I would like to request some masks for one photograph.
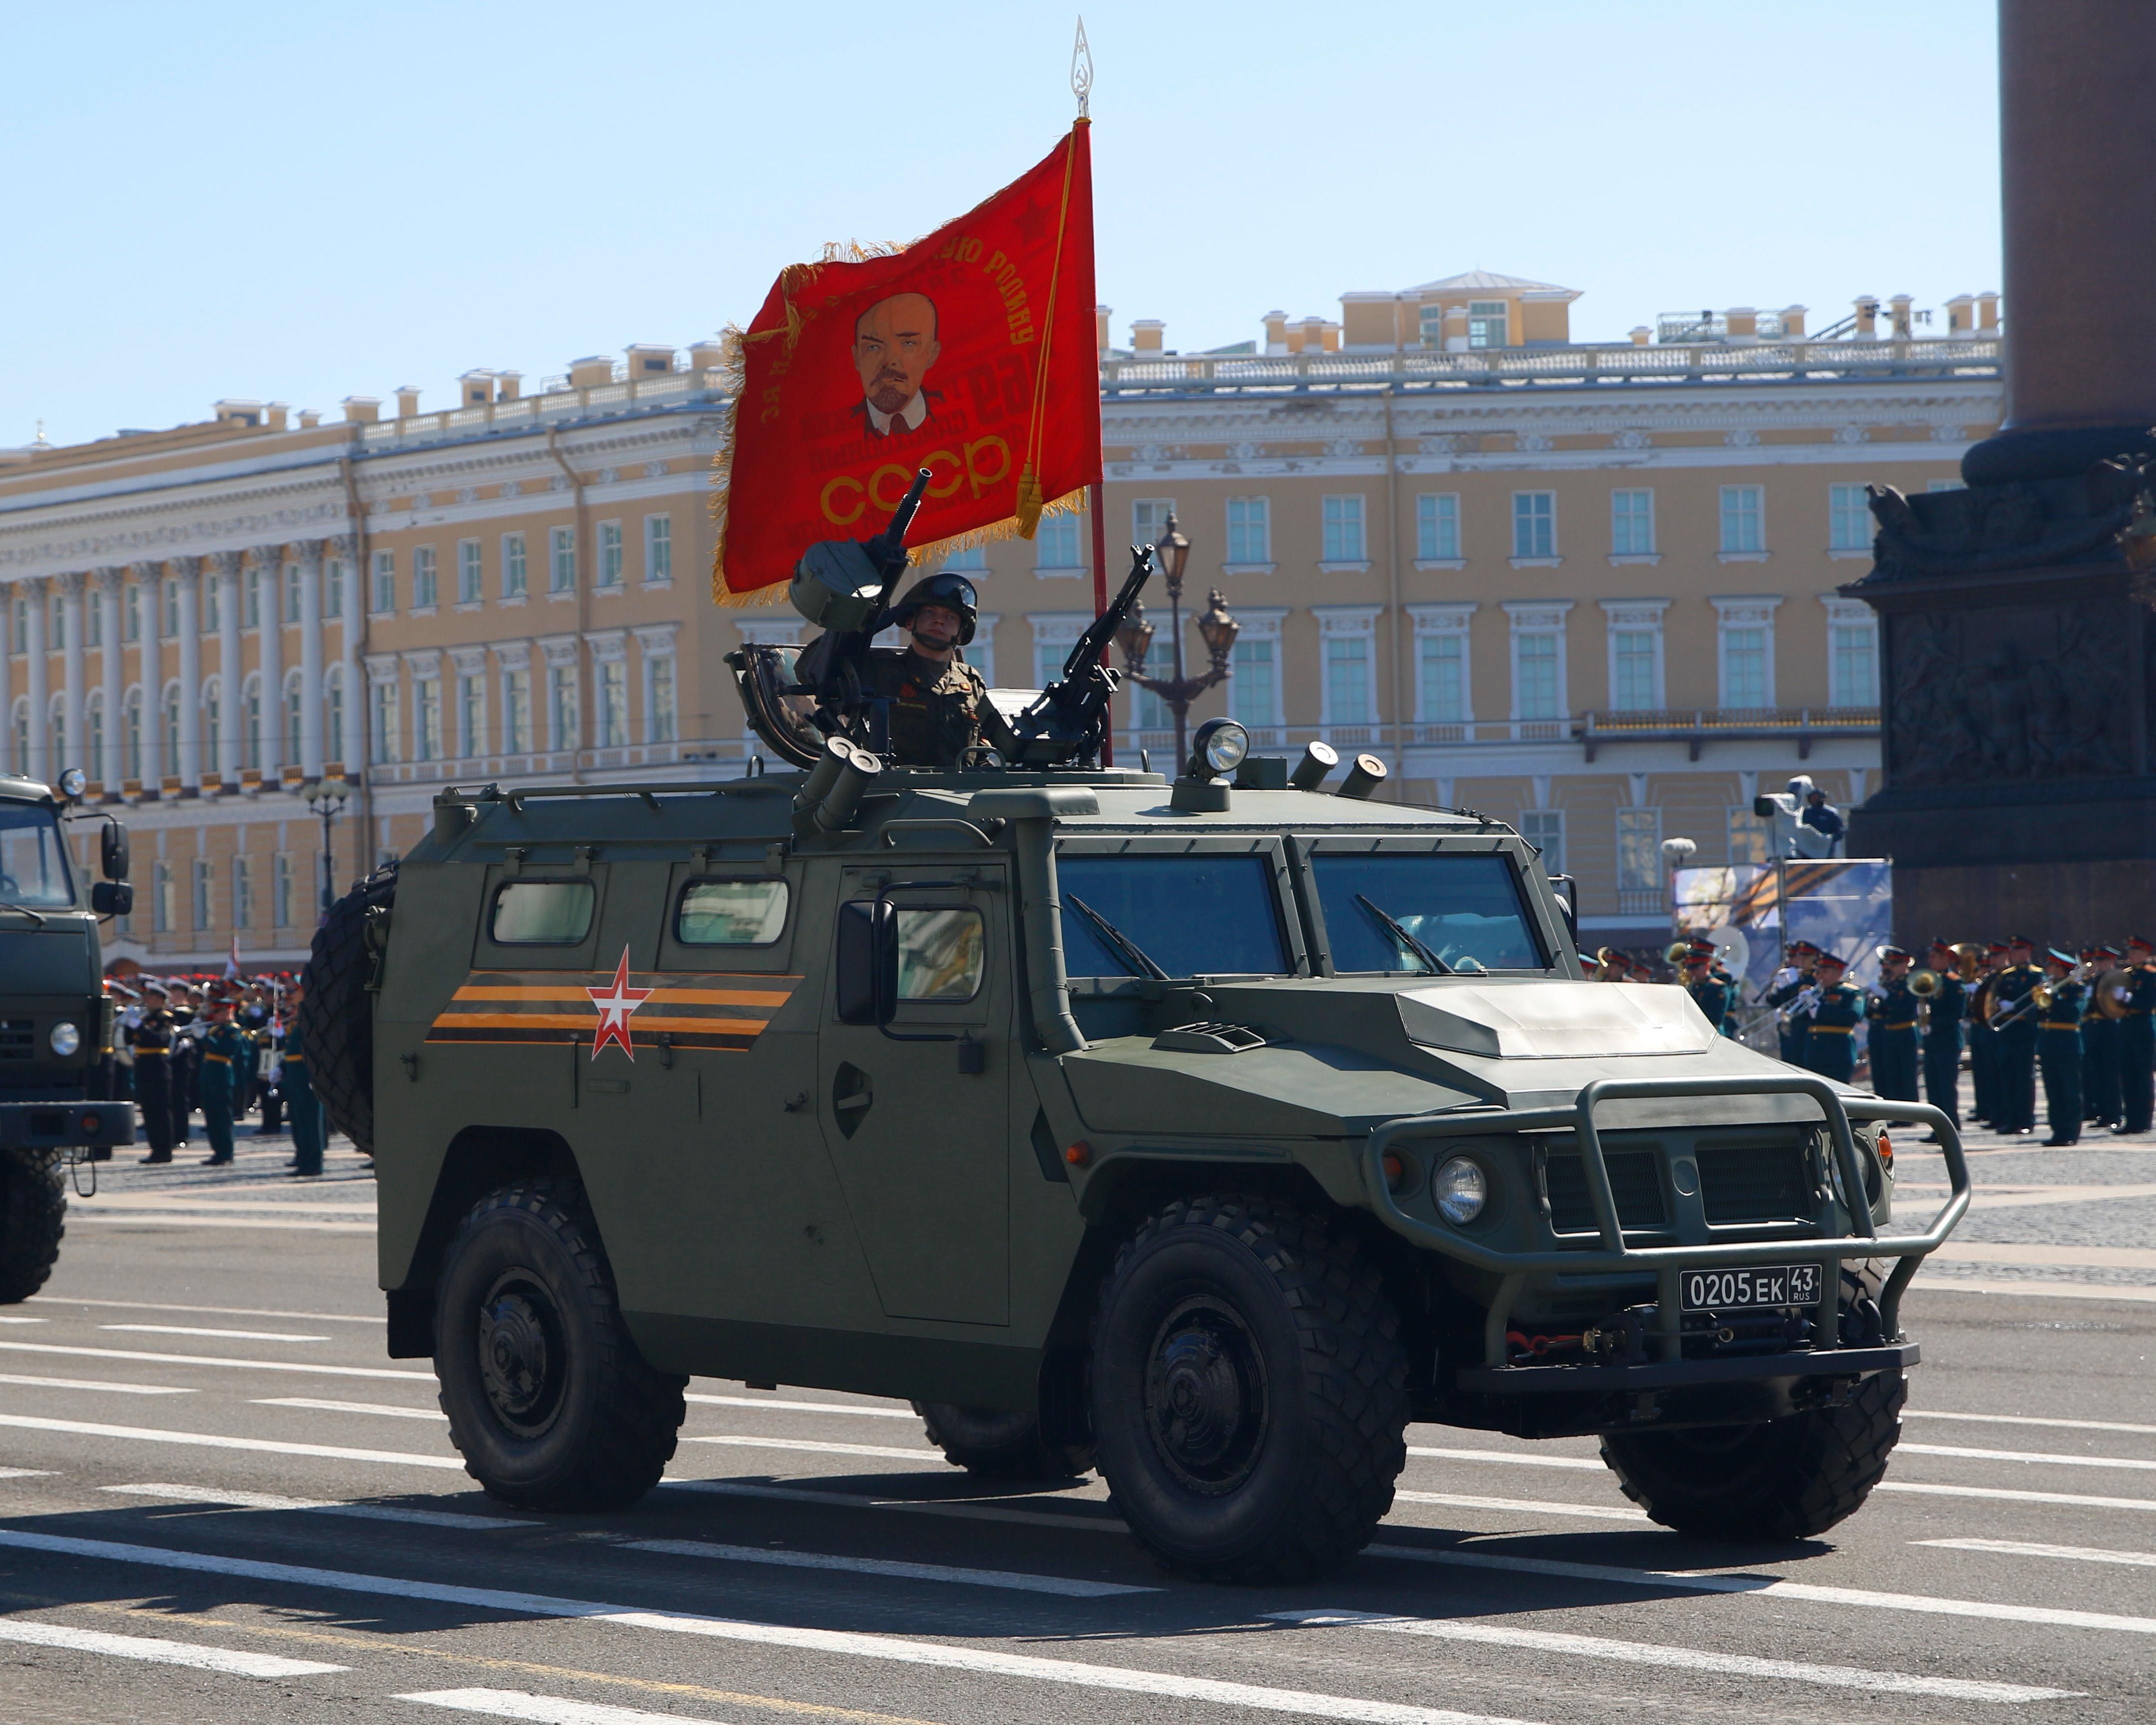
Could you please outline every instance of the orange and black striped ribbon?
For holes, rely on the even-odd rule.
[[[516,1045],[588,1042],[599,1029],[600,1015],[589,989],[610,988],[613,973],[473,973],[433,1023],[425,1039],[430,1044]],[[656,1047],[663,1032],[674,1049],[746,1052],[803,980],[795,976],[631,972],[629,986],[652,991],[627,1019],[631,1043],[636,1048]]]

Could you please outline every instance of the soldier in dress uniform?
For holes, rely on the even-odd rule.
[[[140,1160],[146,1165],[170,1163],[173,1159],[173,1108],[171,1091],[171,1053],[175,1028],[164,987],[151,981],[142,988],[142,1010],[126,1034],[134,1064],[136,1092],[149,1154]]]
[[[2082,1124],[2082,1053],[2081,1021],[2089,990],[2074,978],[2077,962],[2074,955],[2052,948],[2046,955],[2051,997],[2049,1005],[2037,1009],[2039,1053],[2050,1136],[2043,1142],[2051,1147],[2077,1143]]]
[[[1826,1079],[1852,1083],[1855,1072],[1855,1031],[1866,1017],[1866,998],[1861,989],[1845,980],[1845,963],[1835,954],[1821,953],[1816,962],[1818,997],[1805,1036],[1806,1067]]]
[[[1999,1077],[2000,1064],[1998,1041],[1984,1027],[1995,1004],[1999,978],[2005,969],[2008,949],[2004,942],[1988,942],[1982,970],[1971,993],[1969,1043],[1973,1092],[1972,1122],[1996,1127],[2005,1117]]]
[[[1989,1022],[1994,1051],[1998,1111],[1990,1122],[1993,1130],[2010,1136],[2032,1135],[2035,1129],[2038,1014],[2035,1008],[2017,1008],[2043,979],[2032,960],[2036,944],[2027,937],[2010,937],[2005,968],[1999,973],[1993,992],[1994,1010]]]
[[[1929,1000],[1922,1040],[1922,1055],[1925,1099],[1958,1127],[1961,1118],[1958,1110],[1958,1070],[1968,993],[1956,970],[1959,957],[1943,938],[1934,938],[1928,952],[1930,967],[1940,980],[1938,989]],[[1927,1142],[1938,1142],[1937,1133],[1928,1135]]]
[[[2118,1021],[2103,1014],[2097,989],[2092,985],[2087,989],[2082,1024],[2083,1121],[2102,1129],[2117,1125],[2122,1118],[2122,1095],[2118,1063]],[[2097,943],[2083,949],[2082,957],[2087,977],[2094,980],[2118,966],[2123,954],[2117,949]]]
[[[171,1009],[175,1026],[171,1059],[173,1140],[176,1147],[186,1147],[190,1139],[192,1116],[197,1106],[199,1065],[196,1028],[200,1018],[196,991],[182,980],[172,984]]]
[[[234,1161],[233,1130],[237,1087],[237,1067],[248,1046],[248,1040],[234,1023],[231,1001],[221,999],[210,1002],[206,1008],[206,1029],[198,1038],[198,1092],[212,1154],[204,1162],[204,1166],[227,1166]]]
[[[1604,945],[1591,960],[1584,960],[1593,979],[1603,982],[1625,982],[1629,980],[1630,962],[1625,954],[1614,947]]]
[[[947,571],[927,577],[911,588],[890,616],[909,636],[905,649],[877,649],[869,655],[867,694],[888,702],[891,757],[900,765],[953,768],[962,765],[967,751],[981,742],[977,710],[987,686],[980,674],[963,660],[962,649],[973,639],[978,619],[973,584],[961,575]]]
[[[303,988],[296,983],[289,994],[285,1030],[281,1048],[282,1080],[289,1113],[295,1155],[290,1171],[295,1177],[314,1177],[322,1174],[326,1130],[323,1108],[311,1087],[297,1010]]]
[[[1730,997],[1727,983],[1715,974],[1717,951],[1712,942],[1696,938],[1691,940],[1682,961],[1682,981],[1688,994],[1717,1031],[1726,1034]]]
[[[1867,1016],[1871,1021],[1869,1044],[1872,1088],[1880,1096],[1892,1100],[1918,1101],[1917,999],[1909,992],[1907,980],[1913,960],[1912,953],[1892,944],[1877,948],[1881,966],[1881,992],[1867,1001]]]
[[[2133,981],[2125,1016],[2118,1020],[2118,1054],[2122,1095],[2122,1118],[2115,1133],[2145,1132],[2151,1128],[2153,1106],[2156,1108],[2156,947],[2146,937],[2133,936],[2127,941],[2126,967]]]
[[[1792,1065],[1805,1065],[1804,1034],[1810,1019],[1810,996],[1821,950],[1808,941],[1799,940],[1785,947],[1784,968],[1775,974],[1764,997],[1765,1004],[1777,1010],[1781,1060]]]

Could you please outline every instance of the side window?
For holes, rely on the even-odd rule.
[[[969,908],[897,909],[896,930],[899,951],[896,993],[900,1000],[951,1003],[971,1000],[978,991],[985,972],[984,927],[981,912]]]
[[[683,887],[677,908],[675,930],[677,940],[685,946],[767,946],[779,941],[783,932],[788,902],[788,884],[781,879],[742,880],[693,880]]]
[[[490,922],[490,938],[497,944],[575,945],[583,941],[592,927],[596,896],[593,882],[583,880],[519,880],[503,884],[495,895]]]

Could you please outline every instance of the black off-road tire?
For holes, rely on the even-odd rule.
[[[373,1154],[373,996],[366,990],[373,961],[366,938],[370,911],[387,915],[394,902],[398,865],[393,860],[377,869],[335,904],[315,934],[304,977],[305,992],[297,1014],[310,1082],[333,1129],[346,1134],[362,1154]]]
[[[0,1151],[0,1304],[13,1304],[27,1299],[44,1285],[55,1264],[64,1234],[67,1194],[60,1157],[55,1153],[32,1151]]]
[[[435,1367],[453,1441],[465,1457],[466,1470],[493,1497],[521,1507],[557,1511],[608,1511],[635,1502],[656,1484],[674,1451],[685,1412],[685,1377],[657,1372],[644,1360],[622,1322],[610,1270],[576,1182],[544,1177],[503,1186],[480,1200],[465,1217],[446,1255],[436,1304]]]
[[[981,1478],[996,1480],[1040,1480],[1067,1478],[1088,1472],[1094,1463],[1091,1444],[1054,1441],[1044,1435],[1038,1414],[914,1402],[911,1405],[924,1421],[927,1440],[942,1450],[949,1462]]]
[[[1221,1194],[1174,1201],[1146,1220],[1121,1249],[1105,1281],[1092,1334],[1092,1414],[1099,1464],[1116,1507],[1140,1544],[1170,1570],[1200,1579],[1251,1584],[1302,1581],[1343,1563],[1363,1548],[1392,1505],[1394,1483],[1404,1464],[1407,1366],[1394,1314],[1368,1256],[1321,1213],[1265,1194]]]
[[[1847,1405],[1815,1409],[1753,1425],[1610,1434],[1601,1439],[1601,1458],[1616,1476],[1625,1494],[1655,1521],[1688,1536],[1720,1541],[1779,1543],[1814,1538],[1856,1512],[1882,1477],[1901,1431],[1899,1414],[1907,1394],[1906,1378],[1897,1368],[1860,1382]]]

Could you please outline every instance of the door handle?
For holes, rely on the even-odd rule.
[[[860,1125],[873,1102],[872,1081],[867,1074],[848,1061],[841,1064],[834,1075],[831,1092],[833,1118],[842,1135],[850,1138]]]

